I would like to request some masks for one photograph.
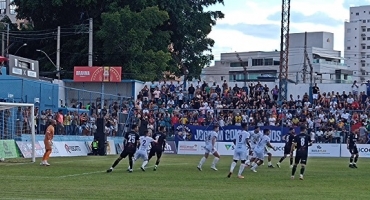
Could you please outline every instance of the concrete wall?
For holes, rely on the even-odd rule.
[[[13,102],[17,103],[21,102],[28,103],[35,103],[35,98],[39,98],[39,106],[41,110],[50,109],[57,111],[58,107],[58,95],[59,91],[58,89],[58,85],[41,81],[27,80],[11,76],[1,75],[0,78],[0,98],[5,99],[9,102]]]

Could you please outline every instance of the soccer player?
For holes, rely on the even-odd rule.
[[[164,151],[166,144],[166,139],[165,128],[164,126],[160,126],[159,128],[159,132],[153,134],[153,139],[157,140],[159,142],[155,143],[152,143],[152,148],[150,149],[148,161],[155,155],[157,156],[157,159],[153,170],[156,171],[158,166],[160,162],[161,157]]]
[[[285,142],[284,151],[284,156],[282,157],[281,158],[277,164],[276,164],[278,168],[280,168],[283,161],[289,154],[290,158],[290,166],[292,169],[293,165],[293,154],[291,154],[291,149],[293,141],[295,136],[295,132],[294,128],[290,128],[289,133],[289,134],[285,136],[286,144]]]
[[[354,131],[356,132],[352,132],[348,135],[347,142],[347,148],[351,154],[349,167],[352,168],[357,168],[357,166],[356,164],[358,160],[359,154],[357,146],[357,142],[359,137],[358,136],[359,131]]]
[[[214,130],[209,132],[205,135],[205,152],[204,157],[202,157],[197,167],[199,171],[202,171],[202,166],[208,157],[210,153],[215,157],[212,163],[211,168],[212,169],[216,171],[217,171],[216,165],[218,162],[220,158],[220,156],[217,151],[216,146],[217,139],[218,137],[219,127],[218,125],[214,125]]]
[[[294,179],[295,171],[296,173],[297,166],[300,162],[301,166],[300,173],[300,180],[303,180],[304,170],[305,172],[305,167],[307,163],[308,153],[308,147],[313,145],[312,144],[311,138],[307,133],[306,126],[302,126],[300,127],[301,133],[295,136],[293,142],[291,149],[291,155],[296,148],[296,155],[294,160],[294,164],[292,170],[291,179]]]
[[[129,168],[130,166],[129,172],[132,172],[133,161],[133,157],[136,152],[138,146],[140,141],[139,140],[140,137],[138,133],[138,126],[136,125],[132,125],[131,128],[132,129],[131,131],[126,133],[125,136],[124,145],[124,149],[120,155],[115,161],[111,167],[107,171],[107,173],[109,173],[113,171],[114,167],[116,167],[120,161],[128,156],[129,158]]]
[[[262,137],[260,138],[257,144],[254,149],[254,154],[255,160],[252,164],[251,170],[254,172],[257,172],[256,169],[259,166],[264,163],[264,158],[265,148],[266,146],[274,150],[276,149],[271,145],[269,136],[270,132],[270,130],[269,129],[265,129],[264,128]]]
[[[143,171],[145,171],[145,166],[147,165],[148,161],[148,152],[150,144],[151,142],[156,143],[159,141],[157,140],[156,140],[151,137],[151,133],[147,130],[145,132],[145,136],[142,136],[139,138],[140,144],[139,148],[135,155],[134,160],[135,161],[140,158],[141,158],[144,160],[142,164],[141,169]]]
[[[235,134],[235,138],[234,138],[233,142],[235,146],[234,152],[233,161],[231,164],[230,171],[227,177],[230,178],[238,161],[240,160],[241,162],[239,169],[238,176],[238,178],[243,179],[245,178],[242,175],[245,167],[245,163],[248,157],[248,152],[247,152],[250,147],[250,145],[248,141],[250,136],[250,132],[247,132],[248,128],[247,124],[246,123],[242,123],[241,125],[243,130],[237,134]],[[247,148],[248,145],[248,149]]]
[[[268,157],[268,168],[274,168],[274,165],[273,167],[271,160],[272,162],[272,153],[271,153],[269,148],[266,146],[265,148],[265,152],[264,152]]]
[[[44,142],[45,148],[45,152],[43,156],[42,161],[40,164],[42,166],[50,166],[50,164],[48,162],[48,160],[52,152],[53,141],[52,143],[52,141],[54,136],[56,121],[54,120],[50,120],[50,123],[46,129],[45,134]]]
[[[251,148],[249,152],[250,157],[251,157],[250,161],[247,161],[246,165],[247,164],[252,166],[255,161],[257,160],[256,155],[254,151],[255,147],[256,147],[258,142],[263,135],[260,131],[260,127],[256,126],[255,126],[254,130],[250,135],[250,142]]]

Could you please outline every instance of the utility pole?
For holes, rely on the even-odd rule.
[[[305,60],[307,60],[307,62],[310,68],[310,78],[309,93],[309,98],[311,103],[313,103],[313,90],[312,92],[314,82],[313,79],[314,79],[313,75],[314,77],[313,67],[309,57],[307,51],[305,51]]]
[[[247,67],[243,61],[240,56],[236,51],[235,54],[236,52],[236,56],[242,66],[244,70],[244,90],[246,90],[247,86],[247,77],[248,73],[247,71]]]
[[[303,83],[306,83],[307,65],[307,57],[306,59],[307,55],[306,57],[307,53],[307,32],[305,32],[304,39],[304,58],[303,73]]]
[[[91,67],[93,66],[93,20],[91,17],[89,20],[89,39],[88,56],[88,66]]]
[[[2,35],[2,54],[1,54],[4,58],[5,48],[5,36],[3,32]]]
[[[57,33],[57,49],[56,60],[57,76],[59,80],[61,79],[60,72],[60,36],[61,32],[60,30],[60,26],[58,26]]]
[[[7,50],[5,51],[7,51],[6,55],[8,58],[9,52],[9,44],[10,40],[9,42],[9,37],[10,27],[8,22],[7,25]]]

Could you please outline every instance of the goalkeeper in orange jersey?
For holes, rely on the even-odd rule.
[[[44,144],[45,146],[45,152],[41,162],[40,165],[45,166],[50,166],[50,164],[48,162],[49,157],[52,152],[52,148],[53,142],[52,142],[54,135],[56,122],[55,120],[51,120],[45,132]]]

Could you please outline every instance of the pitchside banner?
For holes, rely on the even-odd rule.
[[[175,141],[167,141],[166,144],[165,148],[163,153],[166,154],[178,154],[178,153]],[[121,143],[116,146],[118,146],[117,149],[122,149],[123,151],[124,147],[122,143]],[[148,152],[150,151],[151,147],[151,146],[150,144]],[[118,152],[119,153],[122,151]]]
[[[30,142],[21,141],[17,141],[16,143],[22,154],[24,158],[32,158],[32,143]],[[39,142],[36,142],[35,145],[35,157],[42,157],[44,153],[44,149],[41,146]]]
[[[316,143],[309,147],[308,157],[340,157],[341,149],[340,144]],[[197,141],[179,141],[178,146],[178,154],[193,155],[199,155],[204,154],[204,149],[205,143]],[[220,155],[226,155],[230,156],[234,155],[234,150],[235,148],[233,142],[217,142],[216,148]],[[274,156],[280,157],[284,155],[284,151],[285,143],[273,143],[272,145],[275,147],[276,151],[269,149],[270,153]],[[370,145],[367,146],[369,148],[361,147],[361,151],[364,152],[362,157],[370,157]],[[367,152],[367,156],[365,156],[365,152]]]
[[[87,155],[89,152],[87,147],[86,146],[85,142],[79,141],[64,141],[66,142],[59,141],[55,141],[57,142],[53,142],[51,157],[61,157],[80,156],[87,156]],[[41,141],[39,143],[42,148],[45,149],[44,143],[45,142]]]
[[[14,158],[19,157],[17,153],[17,151],[16,144],[14,140],[0,140],[0,158]]]
[[[203,126],[189,125],[175,124],[175,132],[176,138],[175,136],[176,141],[204,141],[205,132],[206,133],[213,130],[213,126]],[[236,134],[242,131],[241,126],[225,126],[220,128],[220,132],[218,136],[218,141],[231,142]],[[267,126],[263,126],[265,127],[260,127],[261,130],[266,129],[271,129],[270,138],[272,143],[284,142],[283,136],[289,133],[289,128],[285,127]],[[295,128],[296,133],[300,132],[300,128]],[[253,131],[253,127],[250,127],[249,131]]]
[[[360,158],[363,157],[369,158],[370,156],[370,144],[357,144],[358,152],[359,152],[359,156]],[[341,147],[341,157],[350,157],[350,154],[346,144],[342,144]]]

